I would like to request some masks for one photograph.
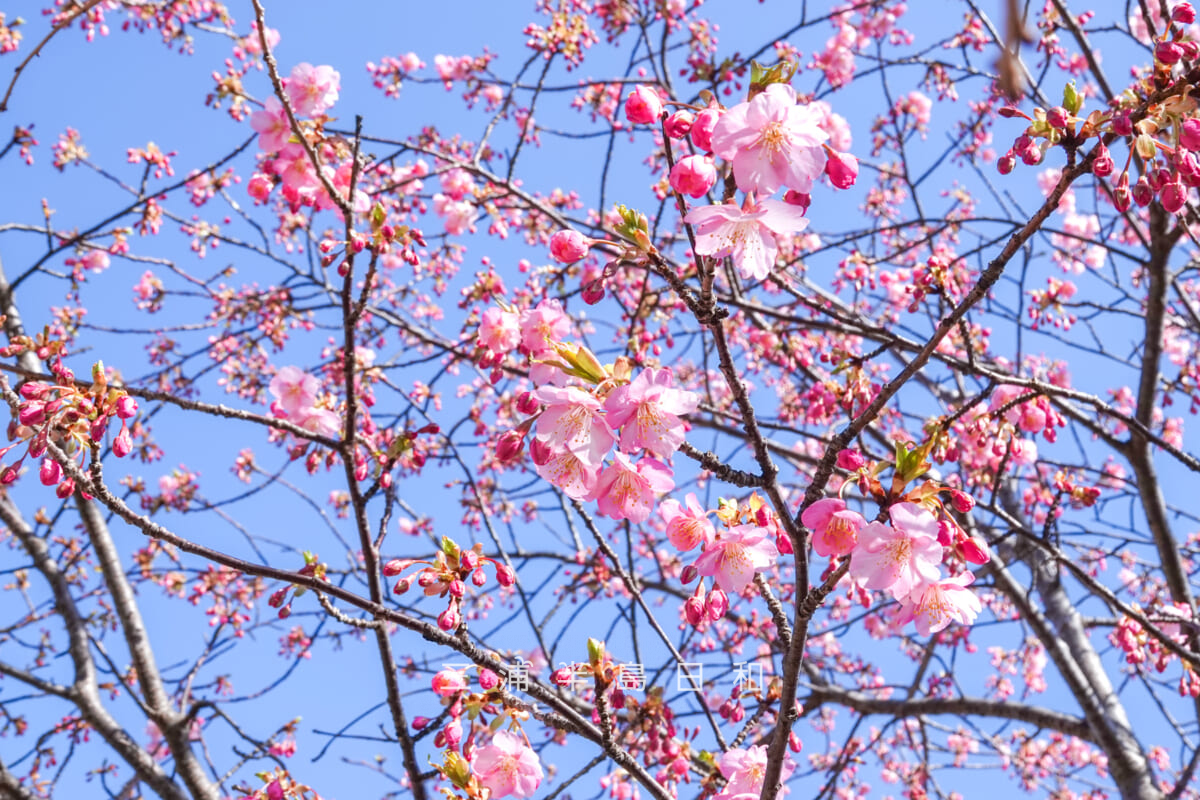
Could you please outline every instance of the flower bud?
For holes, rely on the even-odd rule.
[[[49,386],[36,382],[29,382],[24,384],[20,388],[19,393],[22,398],[30,400],[42,399],[49,390]]]
[[[605,287],[602,280],[598,279],[587,284],[581,289],[581,298],[587,305],[595,305],[604,299],[606,292]]]
[[[531,441],[530,448],[530,455],[535,465],[541,466],[546,464],[553,458],[554,454],[549,446],[539,439],[535,438]]]
[[[1115,168],[1114,160],[1102,141],[1096,146],[1096,155],[1092,164],[1092,170],[1094,175],[1101,178],[1106,177],[1112,174]]]
[[[44,486],[50,486],[57,485],[62,477],[62,469],[59,463],[50,458],[44,458],[41,464],[39,472],[39,479]]]
[[[842,469],[847,471],[856,472],[864,467],[867,462],[866,457],[856,450],[848,449],[843,449],[838,453],[837,460],[837,466]]]
[[[799,206],[805,213],[811,205],[811,194],[804,193],[789,189],[782,198],[784,202],[790,205]]]
[[[670,185],[676,191],[694,198],[702,197],[713,187],[717,179],[717,171],[710,156],[692,155],[680,159],[671,170],[669,178]]]
[[[508,566],[504,564],[500,564],[496,566],[496,578],[499,584],[503,587],[510,587],[515,584],[516,576],[512,569]]]
[[[266,796],[267,800],[285,800],[285,795],[284,790],[279,780],[274,778],[266,787]]]
[[[124,395],[117,400],[116,407],[116,413],[119,418],[123,420],[129,419],[136,415],[138,408],[137,401],[132,397],[128,395]]]
[[[45,420],[45,404],[38,401],[31,401],[20,406],[18,413],[19,424],[31,426],[36,425]]]
[[[690,129],[691,141],[695,146],[706,153],[712,153],[712,137],[713,131],[722,113],[720,109],[714,108],[708,108],[698,113]]]
[[[412,721],[411,724],[414,730],[422,730],[430,724],[431,719],[424,716],[415,716]]]
[[[455,579],[449,583],[448,591],[451,596],[455,598],[462,598],[465,593],[465,585],[461,579]]]
[[[456,605],[452,604],[439,615],[437,619],[437,623],[439,628],[444,631],[449,632],[458,628],[461,622],[461,618],[458,612]]]
[[[463,733],[461,722],[457,719],[452,719],[443,729],[441,733],[444,737],[445,745],[456,749],[461,742]]]
[[[1134,202],[1140,207],[1147,207],[1152,201],[1154,196],[1154,192],[1144,174],[1136,182],[1132,190],[1132,197]]]
[[[383,574],[388,577],[394,577],[400,574],[413,563],[413,559],[400,559],[392,559],[386,562],[383,568]]]
[[[1178,43],[1169,40],[1159,42],[1155,48],[1155,59],[1159,62],[1166,65],[1172,65],[1179,62],[1183,56],[1183,52]]]
[[[460,569],[466,571],[475,569],[479,564],[479,554],[473,549],[469,549],[460,551],[459,563]]]
[[[516,410],[523,415],[531,415],[537,412],[540,407],[539,403],[532,391],[526,391],[518,395],[516,402]]]
[[[718,587],[710,591],[707,596],[705,602],[705,612],[708,619],[715,622],[723,618],[729,608],[729,601],[725,592]]]
[[[1007,175],[1011,173],[1015,167],[1016,163],[1016,156],[1011,149],[997,160],[997,166],[998,172],[1002,175]]]
[[[1196,20],[1196,14],[1191,4],[1187,2],[1183,2],[1173,8],[1171,14],[1171,20],[1182,25],[1190,25]]]
[[[685,615],[689,623],[694,626],[698,626],[703,621],[705,614],[705,607],[703,601],[698,597],[692,596],[684,603]]]
[[[393,588],[393,593],[398,594],[403,594],[407,592],[411,586],[411,581],[407,578],[402,578],[401,580],[397,581]]]
[[[830,151],[825,166],[825,174],[829,177],[832,184],[839,189],[846,189],[853,185],[856,181],[860,165],[855,157],[847,153],[839,153],[835,151]]]
[[[559,263],[569,264],[584,258],[587,254],[594,240],[574,230],[564,229],[557,232],[550,237],[550,253],[552,258]]]
[[[697,567],[693,564],[689,564],[684,567],[681,573],[681,581],[684,586],[695,580],[699,573]]]
[[[20,462],[16,465],[11,465],[4,469],[0,474],[0,485],[8,486],[16,482],[19,477],[19,470]]]
[[[1188,150],[1200,150],[1200,119],[1194,118],[1190,118],[1183,121],[1180,128],[1179,140],[1179,144]]]
[[[524,435],[520,432],[514,430],[505,432],[497,440],[495,448],[495,454],[498,461],[504,465],[518,458],[524,450]]]
[[[74,493],[75,485],[73,479],[68,477],[61,481],[58,485],[55,493],[58,499],[67,499]]]
[[[1053,128],[1062,130],[1066,128],[1069,122],[1069,114],[1067,110],[1061,106],[1057,106],[1050,109],[1046,112],[1046,121]]]
[[[477,587],[483,587],[487,582],[487,576],[482,568],[477,568],[472,572],[471,577],[472,584]]]
[[[635,124],[650,124],[656,122],[663,111],[663,103],[661,97],[653,88],[646,86],[639,86],[626,97],[625,108],[626,119]]]
[[[132,438],[128,428],[123,424],[120,431],[113,441],[112,446],[112,450],[115,456],[121,458],[127,455],[132,451],[133,445]]]
[[[679,110],[670,115],[665,121],[664,126],[667,137],[674,139],[679,139],[687,135],[690,131],[695,120],[695,116],[690,112],[686,110]]]
[[[1162,188],[1159,195],[1160,202],[1165,210],[1171,213],[1176,213],[1181,210],[1187,201],[1188,195],[1188,190],[1177,180],[1169,183]]]
[[[496,672],[486,668],[481,668],[479,672],[479,684],[485,691],[494,689],[498,687],[500,683],[500,679]]]
[[[975,499],[969,494],[957,489],[951,489],[950,492],[952,504],[955,509],[961,513],[968,513],[975,507]]]
[[[449,697],[467,689],[467,685],[464,674],[460,670],[450,669],[443,669],[434,675],[431,682],[431,688],[439,697]]]
[[[957,544],[958,551],[966,561],[978,565],[982,565],[990,562],[990,552],[987,543],[979,537],[968,537]]]

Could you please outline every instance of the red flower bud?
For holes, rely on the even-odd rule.
[[[552,258],[560,263],[569,264],[584,258],[593,244],[594,240],[574,230],[565,229],[557,232],[550,238],[550,253]]]
[[[461,618],[458,612],[456,605],[452,604],[438,616],[437,623],[440,629],[447,632],[457,629],[461,622]]]
[[[690,131],[695,120],[695,116],[690,112],[686,110],[679,110],[670,115],[665,121],[664,126],[667,137],[674,139],[679,139],[687,135]]]
[[[515,582],[516,578],[515,574],[511,568],[504,564],[500,564],[496,566],[496,578],[499,584],[503,587],[511,587]]]
[[[55,493],[59,499],[66,499],[74,493],[75,485],[73,479],[68,476],[59,483]]]
[[[635,124],[649,124],[657,121],[663,111],[663,103],[661,97],[653,88],[646,86],[639,86],[626,97],[625,108],[626,119]]]
[[[853,185],[856,181],[859,169],[858,161],[855,157],[847,153],[839,153],[830,150],[825,166],[825,172],[834,186],[839,189],[846,189]]]
[[[119,418],[124,420],[129,419],[136,415],[138,408],[137,402],[132,396],[125,395],[118,399],[116,406],[116,413]]]
[[[541,406],[532,391],[526,391],[518,395],[516,402],[516,409],[520,414],[529,415],[536,413]]]
[[[62,469],[59,463],[50,458],[44,458],[41,464],[39,472],[39,478],[42,484],[46,486],[52,486],[58,484],[62,477]]]
[[[718,587],[710,591],[707,596],[705,602],[705,611],[708,619],[715,622],[723,618],[729,608],[729,602],[728,597],[724,591]]]
[[[471,580],[474,586],[479,587],[483,587],[487,582],[487,577],[482,568],[474,570],[471,575]]]
[[[866,458],[860,452],[850,449],[843,449],[838,453],[837,460],[837,466],[845,471],[856,472],[864,467],[867,462]]]
[[[681,582],[685,585],[690,584],[698,575],[698,568],[693,564],[689,564],[684,567],[681,573]]]
[[[500,683],[500,679],[498,675],[490,669],[482,668],[479,672],[479,682],[481,687],[485,690],[495,689]]]
[[[132,451],[133,444],[131,435],[127,427],[123,424],[119,434],[113,439],[112,449],[113,453],[119,458],[126,456]]]

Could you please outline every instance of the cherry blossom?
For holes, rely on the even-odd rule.
[[[685,221],[695,226],[697,253],[718,258],[731,257],[741,277],[747,280],[763,280],[774,266],[778,251],[776,235],[799,232],[808,226],[808,221],[799,207],[779,201],[765,199],[746,211],[728,203],[695,208],[686,215]]]
[[[743,524],[721,532],[717,539],[706,547],[694,563],[700,575],[713,577],[717,585],[726,592],[741,592],[752,580],[755,573],[769,568],[775,564],[780,555],[769,529],[755,525]]]
[[[889,510],[892,525],[872,521],[861,529],[857,546],[853,551],[850,574],[867,588],[890,591],[895,598],[903,598],[921,583],[937,581],[944,548],[938,542],[938,526],[936,518],[929,512],[917,505],[905,502],[893,505]]]
[[[542,782],[544,773],[536,753],[528,746],[521,735],[507,731],[499,731],[493,736],[491,744],[475,750],[471,768],[483,787],[489,791],[489,798],[502,798],[510,795],[520,798],[530,798]]]
[[[279,370],[270,382],[269,389],[276,400],[274,406],[286,416],[299,417],[312,406],[316,399],[320,386],[318,379],[295,366],[285,366]]]
[[[918,585],[902,600],[902,613],[895,621],[899,625],[912,620],[918,632],[924,637],[942,630],[952,622],[968,625],[972,624],[982,609],[981,603],[975,593],[966,588],[974,581],[974,575],[968,571],[958,575]]]
[[[805,510],[801,516],[802,523],[814,531],[812,539],[814,550],[820,555],[828,557],[845,555],[853,550],[856,544],[859,532],[867,521],[857,512],[847,510],[845,502],[837,498],[826,498],[818,501]]]
[[[259,133],[258,145],[261,150],[268,153],[277,152],[285,146],[292,135],[290,125],[282,105],[276,97],[272,96],[267,98],[262,109],[254,111],[250,117],[250,123],[252,128]]]
[[[654,458],[642,457],[635,466],[623,452],[615,452],[612,463],[601,474],[591,494],[596,501],[599,513],[614,519],[626,519],[637,524],[647,520],[654,505],[655,495],[670,491],[675,486],[671,470]]]
[[[663,500],[659,507],[659,513],[666,524],[666,532],[669,540],[679,551],[688,551],[711,540],[715,534],[715,526],[707,519],[708,513],[697,499],[695,493],[688,493],[685,499],[686,508],[673,498]]]
[[[325,112],[337,102],[341,74],[330,66],[324,65],[315,67],[308,63],[300,63],[294,67],[286,84],[287,94],[296,113],[302,116],[316,116]]]
[[[597,468],[616,440],[607,419],[600,413],[602,406],[598,399],[576,387],[561,388],[549,386],[538,389],[534,394],[537,399],[547,405],[538,420],[536,439],[555,452],[568,451],[573,453],[590,466]]]
[[[696,393],[675,388],[673,374],[669,368],[643,370],[630,384],[619,387],[610,393],[604,403],[609,425],[621,429],[620,444],[622,452],[631,453],[643,448],[648,452],[661,458],[668,458],[678,449],[684,440],[685,425],[678,415],[694,412],[699,405],[699,397]]]
[[[749,748],[734,748],[722,753],[717,763],[720,770],[727,780],[723,790],[714,796],[713,800],[739,800],[746,797],[758,797],[763,787],[767,763],[767,746],[756,745]],[[785,781],[790,777],[795,768],[795,763],[789,758],[785,758],[780,778]]]
[[[829,136],[820,126],[824,116],[819,109],[798,105],[795,91],[785,84],[772,84],[751,100],[737,105],[725,112],[713,130],[712,147],[716,154],[731,161],[738,188],[745,192],[773,193],[782,186],[804,193],[810,192],[814,181],[824,172],[826,156],[822,146]]]

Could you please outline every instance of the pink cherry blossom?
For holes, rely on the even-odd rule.
[[[505,354],[517,347],[521,339],[521,333],[519,317],[516,313],[503,310],[497,307],[490,307],[483,312],[479,326],[477,342],[478,346],[498,354]]]
[[[253,112],[250,118],[251,127],[259,133],[258,144],[260,149],[268,153],[277,152],[285,146],[292,134],[288,119],[281,103],[276,97],[271,96],[264,102],[264,108]]]
[[[612,427],[621,429],[620,448],[629,454],[641,448],[659,457],[668,458],[678,449],[684,440],[684,424],[678,415],[691,413],[699,406],[698,394],[673,387],[673,374],[669,368],[655,369],[643,370],[630,384],[619,387],[610,393],[604,403],[608,422]]]
[[[300,63],[294,67],[285,87],[295,113],[302,116],[316,116],[331,108],[337,100],[339,90],[340,74],[330,66],[326,65],[314,67],[308,63]]]
[[[584,461],[576,452],[569,450],[554,451],[536,438],[531,442],[530,453],[538,475],[560,488],[567,496],[577,500],[583,500],[590,497],[599,477],[600,465]]]
[[[814,531],[812,540],[814,549],[819,555],[828,557],[845,555],[854,549],[860,531],[867,523],[861,514],[846,509],[845,502],[837,498],[825,498],[808,507],[801,516],[803,524]]]
[[[814,181],[824,170],[826,155],[821,146],[829,136],[820,126],[824,116],[818,108],[797,105],[795,91],[788,85],[772,84],[751,100],[729,109],[718,122],[713,132],[712,143],[715,154],[731,160],[737,185],[743,191],[770,194],[782,186],[806,193],[810,192]]]
[[[672,472],[667,466],[654,458],[644,457],[634,465],[624,453],[616,452],[612,463],[601,474],[590,496],[596,500],[599,513],[613,519],[626,519],[637,524],[647,520],[654,506],[656,494],[671,491],[675,486]]]
[[[534,396],[547,406],[538,419],[536,438],[549,447],[552,452],[570,451],[589,466],[598,467],[617,439],[601,413],[601,402],[578,387],[560,387],[546,386],[535,391]]]
[[[269,390],[276,400],[275,407],[289,417],[298,417],[313,406],[320,388],[320,383],[317,378],[294,366],[285,366],[278,371],[269,384]]]
[[[521,735],[507,731],[498,731],[493,737],[491,744],[477,750],[472,760],[472,770],[482,786],[490,791],[489,798],[495,799],[511,795],[520,798],[531,797],[540,784],[544,774],[537,755],[525,742]]]
[[[307,431],[314,434],[332,438],[338,436],[342,431],[342,422],[338,415],[328,409],[320,408],[310,408],[302,412],[298,420],[298,424]]]
[[[758,797],[762,790],[766,771],[768,752],[767,747],[759,745],[748,748],[734,748],[723,753],[718,760],[718,767],[728,781],[722,791],[714,796],[713,800],[738,800],[742,797]],[[786,782],[796,768],[794,763],[789,756],[783,763],[780,778]]]
[[[716,126],[724,112],[720,108],[710,107],[698,113],[691,127],[690,132],[691,139],[694,145],[705,153],[712,153],[713,149],[712,137]]]
[[[896,622],[899,626],[913,619],[917,631],[924,636],[943,630],[954,620],[966,626],[972,624],[982,609],[980,599],[968,588],[974,580],[974,575],[968,571],[958,575],[933,582],[918,585],[902,601],[903,609]]]
[[[540,301],[535,308],[522,312],[520,323],[522,332],[521,345],[536,357],[553,348],[555,344],[562,342],[571,330],[570,321],[558,301],[553,299]]]
[[[764,199],[747,212],[732,204],[714,205],[696,208],[687,214],[685,221],[695,226],[697,253],[720,258],[728,256],[732,258],[740,276],[747,280],[760,280],[766,277],[774,266],[778,250],[776,234],[799,232],[809,225],[802,208],[779,201]]]
[[[716,584],[726,592],[741,592],[751,581],[755,573],[771,567],[778,559],[779,553],[769,529],[754,525],[746,524],[721,532],[720,537],[703,551],[695,563],[700,575],[713,577]]]
[[[715,536],[715,528],[707,518],[708,512],[699,502],[694,493],[690,493],[685,497],[686,509],[675,499],[666,499],[660,504],[659,513],[666,523],[666,532],[669,540],[680,552],[685,552],[709,541]]]
[[[850,574],[868,589],[888,590],[897,598],[903,598],[918,585],[937,581],[940,576],[939,565],[943,555],[943,547],[938,542],[938,524],[934,515],[914,503],[894,504],[889,510],[892,525],[875,522],[868,523],[859,533],[858,543],[853,552]]]

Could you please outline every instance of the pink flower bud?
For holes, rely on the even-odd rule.
[[[1184,60],[1195,60],[1200,53],[1200,45],[1196,41],[1189,40],[1179,42]]]
[[[848,471],[855,472],[865,467],[867,460],[860,452],[850,449],[843,449],[838,453],[837,460],[837,466],[842,469]]]
[[[556,670],[551,674],[550,679],[553,684],[557,686],[566,686],[571,682],[572,672],[569,667],[564,667]]]
[[[257,173],[252,176],[247,185],[248,194],[258,203],[265,202],[269,196],[273,186],[273,182],[268,176],[261,173]]]
[[[786,533],[781,530],[776,537],[776,547],[782,555],[791,555],[794,551],[793,545],[791,540]]]
[[[452,719],[442,730],[443,737],[446,745],[455,749],[461,742],[463,732],[461,722],[457,719]]]
[[[532,391],[525,391],[518,396],[516,402],[516,408],[518,412],[524,415],[531,415],[537,412],[541,406]]]
[[[442,630],[448,632],[457,629],[460,624],[461,619],[456,606],[452,604],[439,615],[437,619],[438,627]]]
[[[1166,65],[1172,65],[1179,62],[1183,56],[1182,48],[1176,43],[1168,40],[1159,42],[1155,48],[1155,59],[1159,62]]]
[[[491,690],[497,688],[500,683],[500,677],[490,669],[484,668],[479,671],[479,685],[485,690]]]
[[[997,160],[997,166],[998,172],[1002,175],[1007,175],[1011,173],[1015,167],[1016,163],[1016,157],[1011,149]]]
[[[503,587],[510,587],[515,584],[516,576],[512,569],[508,566],[504,564],[500,564],[496,566],[496,578],[499,584]]]
[[[284,800],[285,796],[283,788],[278,779],[274,779],[266,788],[266,794],[267,800]]]
[[[462,550],[460,554],[460,569],[466,571],[474,569],[479,565],[479,554],[473,549],[468,550]]]
[[[522,433],[515,430],[502,434],[498,439],[495,448],[496,459],[503,464],[511,462],[522,454],[524,447],[524,437]]]
[[[289,604],[279,609],[276,616],[280,619],[286,619],[290,616],[292,612],[290,602]]]
[[[31,401],[20,406],[18,413],[19,422],[23,425],[33,426],[45,420],[45,404],[38,401]]]
[[[7,486],[16,482],[19,477],[19,470],[20,462],[16,465],[11,465],[4,469],[2,473],[0,473],[0,484]]]
[[[554,454],[550,447],[540,439],[535,438],[531,441],[530,448],[530,455],[535,465],[542,466],[549,462],[553,458]]]
[[[271,594],[268,601],[268,605],[273,608],[278,608],[284,604],[290,589],[290,587],[284,587],[277,590]]]
[[[462,598],[465,593],[465,585],[462,580],[456,579],[450,582],[448,590],[450,595],[455,598]]]
[[[1062,130],[1067,127],[1069,120],[1069,115],[1066,109],[1060,106],[1057,106],[1050,109],[1046,112],[1046,121],[1051,127]]]
[[[44,384],[36,382],[29,382],[21,385],[19,393],[22,398],[32,400],[41,399],[49,391],[49,387]]]
[[[695,146],[706,153],[712,153],[712,137],[713,131],[722,113],[720,109],[714,108],[708,108],[697,114],[690,131],[691,140]]]
[[[133,444],[131,435],[127,427],[123,424],[120,431],[113,441],[112,446],[112,450],[115,456],[121,458],[129,454],[132,450]]]
[[[856,181],[859,169],[858,161],[855,157],[847,153],[839,153],[835,151],[830,151],[825,166],[825,172],[834,186],[839,189],[846,189],[853,185]]]
[[[423,716],[415,716],[412,721],[411,724],[414,730],[421,730],[428,726],[431,721],[430,718]]]
[[[385,563],[383,570],[383,574],[388,577],[393,577],[400,574],[413,563],[413,559],[391,559]]]
[[[58,499],[66,499],[74,493],[75,485],[73,479],[68,477],[61,481],[58,485],[55,493]]]
[[[684,609],[686,617],[690,625],[697,626],[703,621],[705,614],[705,606],[703,601],[699,597],[691,596],[685,603]]]
[[[1160,202],[1165,210],[1171,213],[1175,213],[1182,209],[1187,200],[1188,195],[1188,191],[1179,181],[1172,181],[1164,186],[1161,191],[1159,196]]]
[[[471,578],[472,584],[477,587],[483,587],[487,582],[487,575],[481,567],[472,571]]]
[[[138,411],[138,404],[134,397],[124,395],[116,402],[116,414],[120,419],[125,420],[129,419],[136,415]]]
[[[685,586],[695,580],[699,573],[697,567],[693,564],[689,564],[684,567],[681,573],[681,581]]]
[[[552,258],[560,263],[569,264],[584,258],[587,254],[594,240],[574,230],[566,229],[557,232],[550,237],[550,253]]]
[[[690,112],[686,110],[679,110],[670,115],[664,123],[666,134],[669,138],[676,139],[682,138],[689,133],[695,120],[695,116]]]
[[[811,205],[811,194],[804,193],[789,189],[782,198],[785,203],[801,207],[805,213]]]
[[[650,124],[656,122],[663,111],[663,103],[658,93],[649,86],[639,86],[630,93],[625,102],[625,115],[630,122],[636,124]]]
[[[1139,177],[1132,190],[1132,197],[1134,202],[1140,207],[1147,207],[1152,201],[1155,193],[1144,175]]]
[[[108,417],[99,417],[91,423],[89,433],[92,440],[97,443],[101,442],[105,435],[107,429]]]
[[[1190,25],[1195,21],[1196,15],[1194,10],[1190,3],[1183,2],[1173,8],[1171,14],[1171,21],[1184,25]]]
[[[411,581],[407,578],[402,578],[401,580],[397,581],[393,588],[393,593],[398,594],[403,594],[407,592],[411,586]]]
[[[728,597],[723,590],[718,587],[711,590],[708,594],[705,601],[705,611],[708,619],[715,622],[723,618],[729,608],[729,602]]]
[[[961,513],[968,513],[975,507],[975,499],[969,494],[960,490],[955,489],[951,489],[950,492],[952,504],[955,509]]]
[[[598,279],[590,282],[582,288],[581,294],[581,298],[587,305],[595,305],[604,299],[606,292],[605,287],[602,280]]]
[[[1179,137],[1179,144],[1189,150],[1200,150],[1200,119],[1194,118],[1188,118],[1182,122]]]
[[[461,670],[445,669],[435,674],[431,682],[431,688],[439,697],[449,697],[457,694],[467,689],[467,683]]]
[[[45,458],[42,462],[39,471],[39,479],[44,486],[50,486],[57,485],[62,477],[62,469],[59,463],[50,458]]]
[[[710,157],[697,155],[692,155],[680,159],[671,170],[669,178],[670,184],[675,191],[696,198],[704,196],[717,181],[717,171]]]
[[[990,562],[990,552],[987,543],[983,540],[977,537],[968,537],[957,544],[958,551],[966,561],[978,565],[982,565]]]
[[[1112,174],[1115,169],[1115,164],[1113,158],[1107,149],[1101,141],[1097,146],[1096,151],[1096,156],[1093,161],[1092,168],[1093,173],[1098,177],[1106,177]]]

